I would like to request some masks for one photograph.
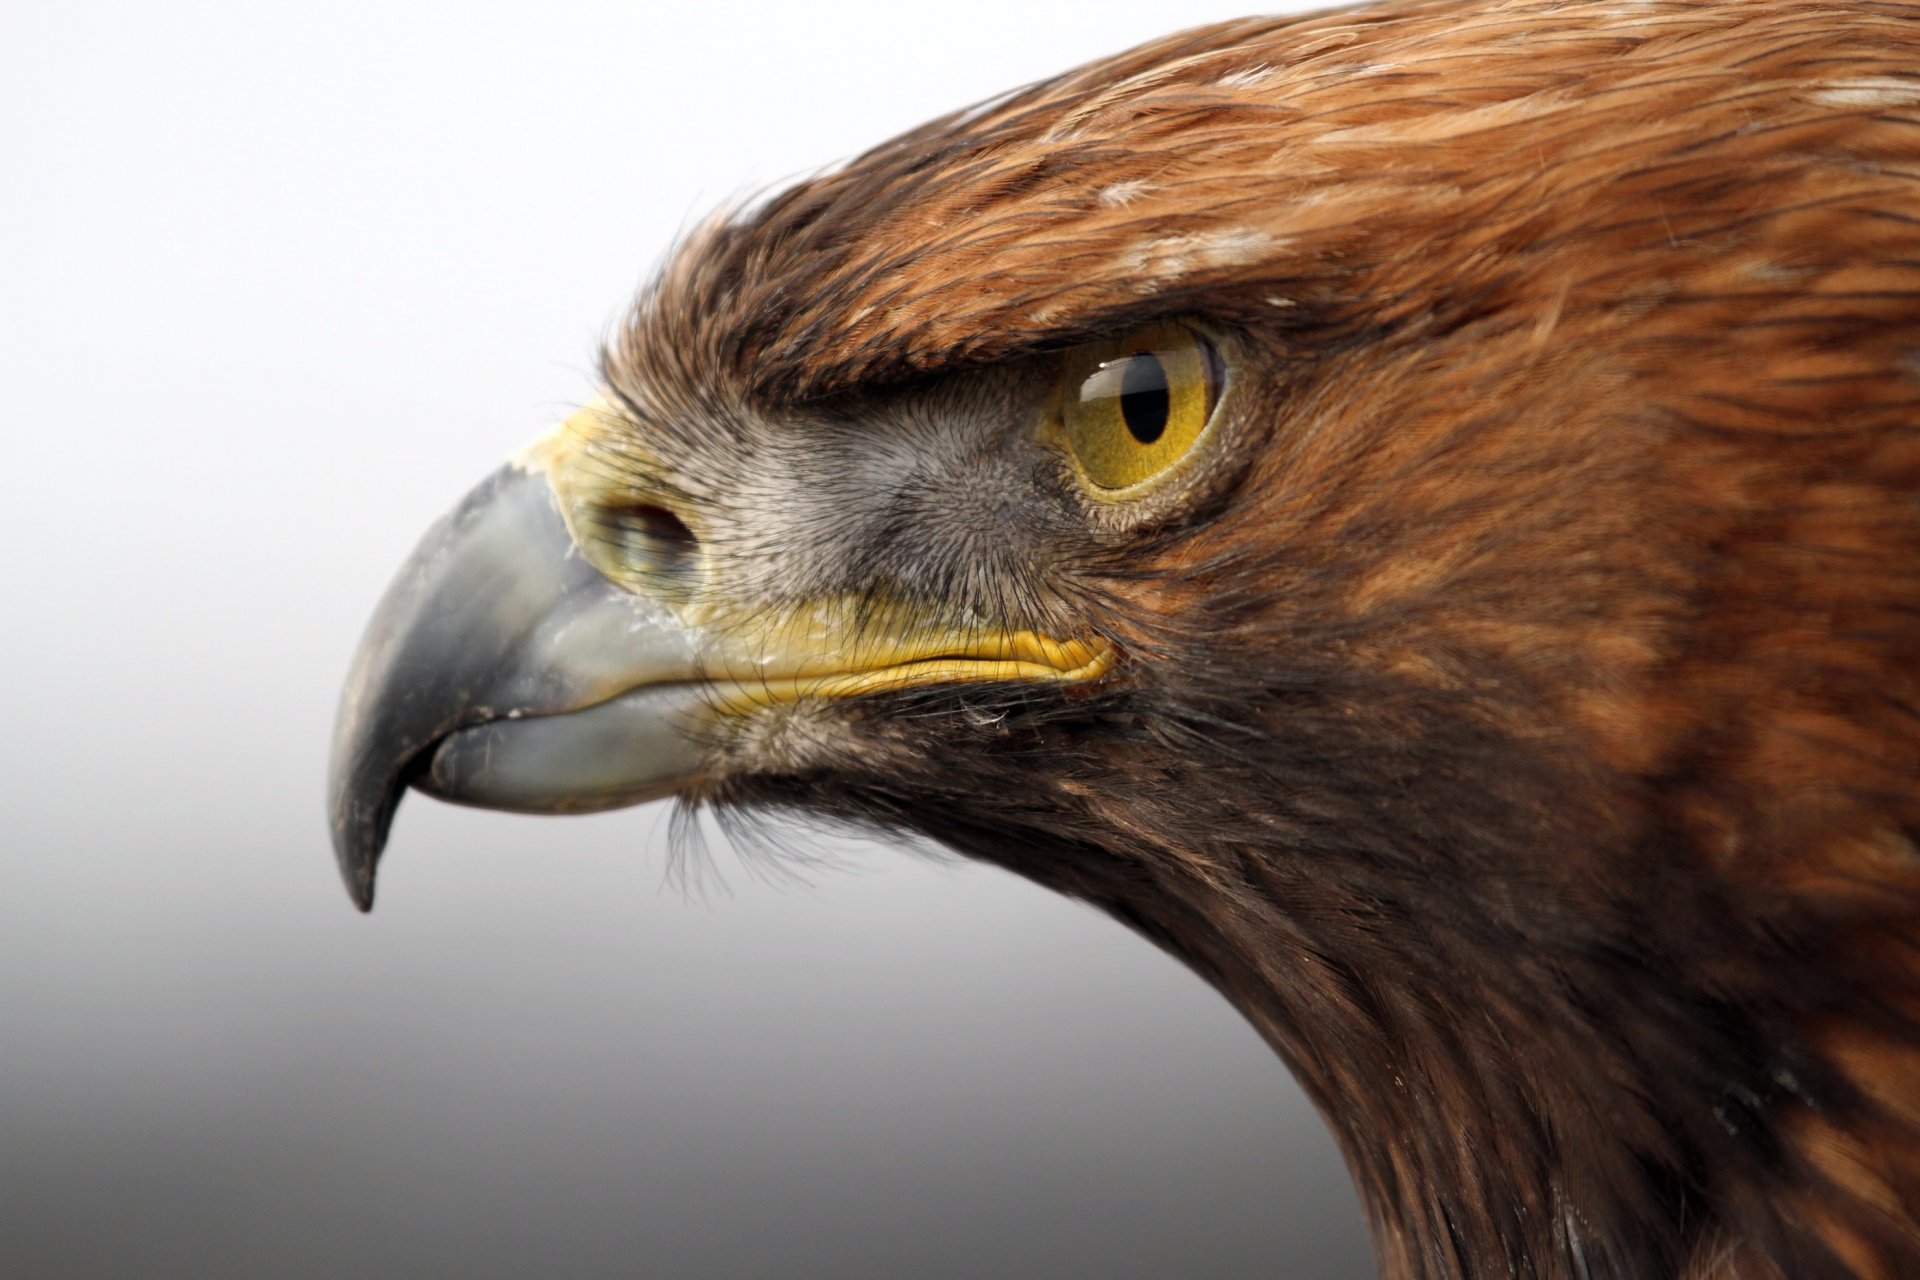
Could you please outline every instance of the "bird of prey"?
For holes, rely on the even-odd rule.
[[[1195,968],[1250,1019],[1320,1106],[1351,1167],[1387,1277],[1894,1279],[1920,1273],[1920,5],[1886,0],[1396,0],[1306,18],[1240,21],[1175,35],[927,124],[820,176],[706,222],[675,250],[603,353],[603,392],[481,486],[429,534],[378,609],[343,696],[331,779],[333,838],[360,906],[403,791],[532,812],[598,809],[671,794],[725,812],[768,809],[917,833],[1101,907]]]

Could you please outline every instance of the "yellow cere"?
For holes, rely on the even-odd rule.
[[[1111,340],[1088,344],[1069,353],[1065,362],[1060,416],[1061,428],[1088,484],[1115,497],[1162,474],[1192,448],[1207,426],[1217,394],[1211,357],[1198,337],[1178,324],[1162,323],[1141,328]]]

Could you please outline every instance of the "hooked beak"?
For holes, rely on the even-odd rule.
[[[453,802],[529,812],[586,812],[656,799],[698,774],[698,756],[686,729],[705,701],[696,666],[698,637],[663,605],[615,586],[576,551],[546,476],[510,464],[490,476],[426,534],[380,602],[354,658],[336,719],[329,786],[333,843],[350,895],[363,911],[371,908],[375,869],[401,795],[408,785]]]
[[[832,599],[719,607],[651,593],[643,581],[624,585],[603,574],[575,537],[568,516],[591,510],[590,468],[571,465],[609,416],[591,406],[482,483],[425,535],[377,607],[353,661],[336,720],[328,782],[332,841],[349,893],[361,910],[371,910],[376,870],[400,798],[408,786],[451,802],[525,812],[591,812],[663,797],[699,781],[712,766],[705,735],[717,722],[808,699],[848,697],[940,682],[1089,680],[1107,670],[1113,651],[1103,640],[1055,640],[1030,631],[942,623],[922,610],[848,609]],[[668,512],[674,550],[707,596],[726,598],[689,529]]]

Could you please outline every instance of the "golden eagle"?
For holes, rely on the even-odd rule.
[[[351,676],[336,735],[331,820],[349,890],[364,908],[396,802],[408,786],[464,803],[551,812],[671,795],[914,831],[1104,908],[1199,971],[1250,1019],[1315,1097],[1349,1160],[1389,1277],[1920,1277],[1920,5],[1882,0],[1395,0],[1303,19],[1236,22],[1176,35],[931,123],[689,235],[643,294],[602,359],[604,393],[500,471],[430,533],[380,607]]]

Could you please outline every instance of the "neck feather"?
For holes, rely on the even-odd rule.
[[[1800,895],[1761,895],[1709,873],[1645,789],[1453,715],[1444,756],[1421,746],[1420,734],[1376,735],[1343,778],[1304,706],[1292,710],[1299,761],[1217,755],[1189,776],[1163,778],[1155,802],[1115,778],[1070,781],[1087,825],[1016,837],[969,805],[953,810],[916,801],[911,820],[943,841],[1099,905],[1190,964],[1241,1009],[1301,1079],[1340,1141],[1369,1217],[1383,1274],[1398,1280],[1507,1276],[1596,1280],[1920,1275],[1920,1160],[1920,1040],[1911,1021],[1885,1015],[1890,992],[1913,990],[1911,893],[1825,910]],[[1872,1077],[1856,1069],[1866,1043],[1881,1056]],[[1149,740],[1141,752],[1159,761],[1185,754]]]

